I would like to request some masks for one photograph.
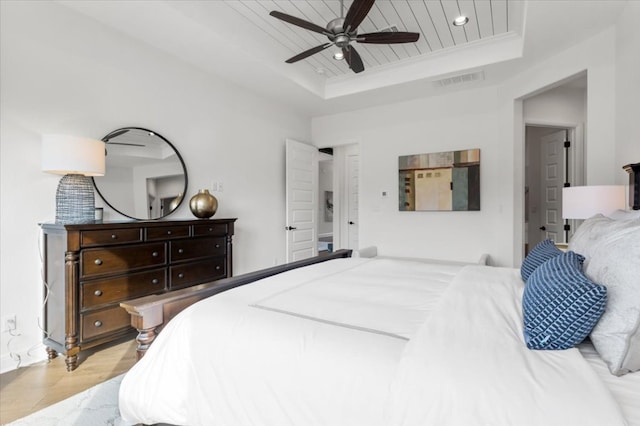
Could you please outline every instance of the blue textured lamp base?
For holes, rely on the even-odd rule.
[[[56,223],[86,223],[95,221],[95,200],[93,188],[90,178],[79,174],[68,174],[63,176],[59,183],[56,194]]]

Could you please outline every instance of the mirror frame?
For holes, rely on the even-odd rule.
[[[91,179],[95,190],[106,205],[119,214],[128,218],[139,221],[153,221],[165,218],[178,209],[183,202],[184,202],[188,187],[188,175],[186,165],[180,153],[172,143],[163,136],[155,131],[146,128],[130,126],[132,127],[123,127],[112,131],[100,140],[104,141],[106,144],[113,134],[126,130],[139,130],[150,133],[164,141],[175,153],[183,169],[185,182],[184,183],[184,189],[182,198],[174,209],[165,214],[156,218],[138,218],[125,213],[112,205],[100,191],[93,176]]]

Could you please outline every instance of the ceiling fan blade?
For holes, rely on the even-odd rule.
[[[299,18],[277,11],[273,11],[269,14],[276,18],[308,30],[327,35],[328,33],[326,29],[320,26]]]
[[[367,15],[376,0],[354,0],[349,9],[346,15],[345,20],[343,26],[347,31],[351,31],[357,28]]]
[[[293,63],[305,58],[306,58],[327,48],[333,45],[333,43],[325,43],[327,44],[320,45],[303,52],[285,61],[287,63]]]
[[[420,35],[419,33],[409,32],[378,32],[374,33],[360,34],[356,37],[356,41],[360,43],[385,44],[406,43],[415,42],[419,39]]]
[[[353,46],[348,45],[342,49],[345,59],[349,65],[350,69],[356,73],[360,73],[360,72],[364,71],[364,65],[362,60],[360,56]]]

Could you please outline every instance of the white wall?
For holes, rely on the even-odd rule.
[[[586,120],[585,115],[586,93],[584,89],[577,88],[557,87],[533,96],[526,99],[523,104],[524,117],[527,124],[541,124],[549,126],[552,125],[563,127],[570,127],[584,124]]]
[[[501,148],[498,139],[497,92],[494,87],[457,92],[452,94],[313,119],[313,140],[320,146],[332,146],[344,140],[360,140],[360,248],[376,244],[379,254],[476,261],[482,253],[489,252],[504,262],[509,253],[503,248],[511,243],[500,231],[500,224],[507,221],[502,193],[510,176],[502,171],[499,152]],[[481,148],[481,212],[398,212],[398,156],[405,155],[466,149]],[[384,199],[381,194],[385,190],[390,194]]]
[[[41,134],[60,133],[100,138],[115,129],[126,126],[138,126],[156,130],[173,143],[183,156],[189,175],[188,197],[215,181],[224,181],[224,192],[215,192],[220,207],[214,217],[237,217],[234,245],[234,273],[241,273],[274,265],[274,257],[284,263],[284,139],[310,140],[310,120],[292,109],[252,94],[230,83],[202,73],[160,52],[127,38],[60,5],[48,2],[1,2],[1,118],[0,129],[1,187],[0,224],[1,228],[0,315],[17,314],[19,338],[2,333],[0,343],[2,370],[16,366],[9,358],[9,351],[20,354],[24,364],[44,356],[44,350],[37,346],[41,339],[38,323],[41,311],[42,291],[38,223],[53,220],[55,212],[55,192],[59,177],[41,172]],[[186,202],[170,218],[193,218]],[[114,218],[107,211],[104,218]]]

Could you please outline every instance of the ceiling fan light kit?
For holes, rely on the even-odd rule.
[[[379,32],[358,34],[357,29],[367,15],[376,0],[354,0],[345,17],[341,17],[331,20],[325,28],[302,19],[277,11],[271,11],[270,15],[285,22],[327,36],[329,42],[307,50],[286,60],[285,63],[294,63],[335,45],[342,50],[333,54],[333,58],[337,60],[345,59],[350,69],[356,73],[364,72],[364,65],[362,59],[351,42],[378,44],[391,44],[416,42],[419,38],[419,33],[409,32]],[[343,5],[341,0],[341,11]]]

